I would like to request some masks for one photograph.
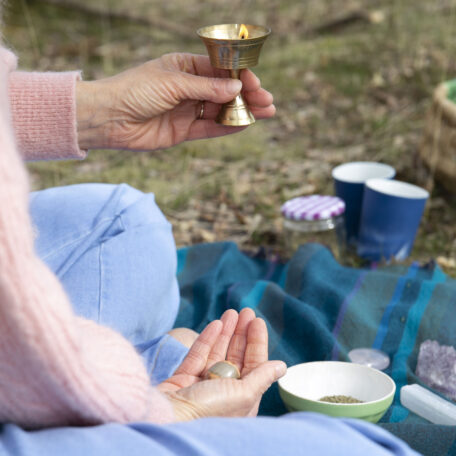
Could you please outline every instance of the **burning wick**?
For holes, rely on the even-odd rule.
[[[239,31],[239,35],[238,35],[240,39],[247,39],[249,34],[248,31],[247,27],[243,24],[242,23]]]

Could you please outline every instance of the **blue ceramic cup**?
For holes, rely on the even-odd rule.
[[[364,184],[368,179],[375,178],[393,179],[395,175],[395,169],[388,165],[374,162],[351,162],[340,165],[333,169],[332,174],[334,181],[336,195],[344,201],[346,206],[345,215],[345,223],[347,244],[350,246],[355,246],[358,239],[360,219],[364,188]]]
[[[402,261],[410,254],[429,193],[425,190],[412,184],[394,180],[380,179],[371,179],[366,182],[364,192],[357,250],[358,255],[371,261],[392,260]]]

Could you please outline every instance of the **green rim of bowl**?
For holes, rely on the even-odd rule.
[[[319,413],[335,417],[345,417],[362,419],[374,423],[378,422],[393,402],[394,392],[382,400],[367,403],[355,404],[335,404],[305,399],[299,397],[287,392],[279,386],[279,393],[287,409],[291,412],[303,411]]]
[[[283,388],[280,381],[278,382],[279,390],[279,394],[289,412],[303,411],[319,413],[335,417],[345,417],[362,419],[374,423],[378,422],[393,402],[396,386],[393,379],[380,371],[376,371],[380,374],[387,376],[392,381],[392,391],[387,395],[377,400],[362,403],[348,404],[332,403],[309,399],[299,396],[293,394]]]

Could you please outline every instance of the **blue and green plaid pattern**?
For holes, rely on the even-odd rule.
[[[228,308],[240,309],[250,307],[267,322],[270,337],[269,342],[270,359],[282,359],[290,366],[302,362],[320,360],[347,360],[347,352],[356,347],[374,347],[389,353],[391,364],[386,373],[392,376],[397,385],[397,393],[393,404],[382,420],[382,426],[405,440],[414,448],[426,455],[456,455],[456,427],[437,426],[428,423],[408,411],[399,404],[399,389],[407,383],[420,383],[414,374],[419,346],[425,339],[433,339],[442,344],[456,346],[456,281],[447,277],[437,265],[392,266],[379,269],[354,269],[339,265],[327,249],[317,244],[303,245],[288,263],[269,261],[260,255],[249,256],[239,251],[234,243],[199,244],[178,251],[178,276],[181,292],[181,306],[176,326],[185,326],[201,331],[207,323],[217,318]],[[278,415],[286,413],[275,384],[265,395],[259,412],[264,415]]]

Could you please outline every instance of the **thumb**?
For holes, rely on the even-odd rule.
[[[233,99],[241,90],[242,86],[242,82],[238,79],[224,78],[211,78],[193,75],[186,73],[180,73],[178,82],[177,92],[181,102],[188,99],[195,100],[205,100],[217,103],[224,103]]]
[[[241,380],[246,383],[249,388],[256,393],[262,394],[276,381],[286,373],[287,367],[285,363],[281,361],[267,361],[254,369]]]

